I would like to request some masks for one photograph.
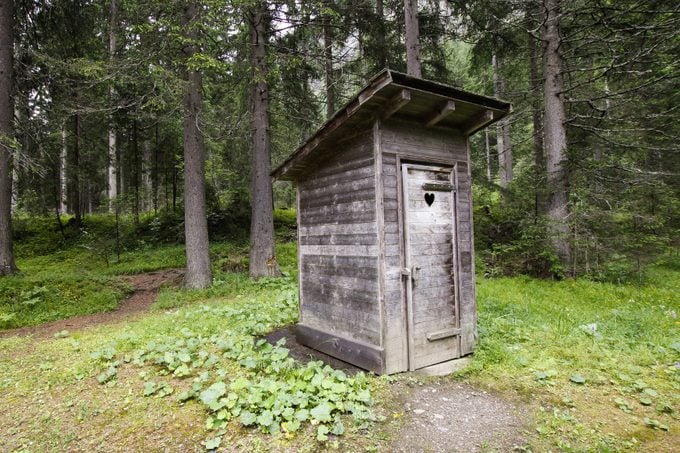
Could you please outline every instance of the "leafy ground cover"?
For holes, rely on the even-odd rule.
[[[248,451],[333,449],[357,451],[387,451],[398,442],[404,420],[411,414],[395,404],[405,385],[419,385],[424,381],[407,374],[387,378],[345,375],[316,362],[306,366],[290,360],[284,344],[270,345],[258,340],[265,332],[296,321],[295,244],[282,242],[276,251],[286,278],[254,282],[247,277],[247,248],[238,240],[213,245],[215,284],[207,290],[163,289],[152,312],[132,322],[61,333],[52,339],[0,338],[0,396],[5,406],[0,422],[0,449],[22,451],[89,450],[126,451],[140,449],[179,451],[204,450],[208,447]],[[437,382],[460,381],[510,399],[526,408],[525,449],[535,451],[672,451],[680,442],[680,425],[677,418],[680,383],[680,260],[669,258],[650,269],[646,285],[615,285],[584,280],[555,282],[524,278],[478,279],[480,345],[468,370]],[[76,273],[90,271],[85,280],[99,291],[121,274],[183,264],[182,246],[158,245],[132,251],[117,263],[88,265],[96,259],[72,246],[61,252],[27,258],[18,285],[59,268],[67,279]],[[49,306],[41,300],[33,305],[38,312]],[[40,285],[53,288],[53,276]],[[86,305],[93,304],[86,292],[81,293]],[[51,292],[40,291],[35,297],[47,297]]]

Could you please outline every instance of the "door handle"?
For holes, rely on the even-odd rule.
[[[413,266],[411,272],[411,276],[413,287],[416,287],[419,276],[420,271],[422,267],[417,266]]]

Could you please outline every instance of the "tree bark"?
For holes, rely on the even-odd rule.
[[[563,96],[562,66],[563,62],[560,46],[561,42],[559,25],[560,0],[544,0],[546,18],[543,33],[543,40],[545,44],[544,89],[544,129],[547,173],[547,214],[552,230],[551,239],[552,245],[564,268],[568,270],[571,259],[571,251],[568,240],[569,232],[568,217],[569,213],[568,202],[568,172],[566,154],[566,114]]]
[[[536,45],[536,39],[532,35],[527,33],[530,79],[533,134],[534,181],[535,199],[535,216],[537,216],[545,211],[544,204],[544,195],[545,161],[544,152],[542,106],[541,100],[542,96],[542,87],[543,83],[540,65],[542,60],[540,47]],[[531,28],[535,27],[536,21],[531,18],[531,11],[527,10],[527,17]],[[535,6],[532,2],[529,7]]]
[[[67,197],[68,195],[67,174],[67,163],[68,149],[67,140],[66,119],[61,126],[61,145],[59,159],[59,189],[58,193],[59,201],[59,208],[61,213],[67,213],[68,203]]]
[[[140,169],[141,165],[139,153],[139,144],[137,114],[135,111],[135,118],[132,122],[132,130],[133,168],[132,174],[134,186],[133,220],[135,226],[139,226],[140,200]]]
[[[485,133],[485,140],[486,162],[486,171],[487,181],[491,182],[492,181],[491,170],[491,157],[489,139],[489,130],[490,129],[486,128],[484,129]]]
[[[497,123],[497,144],[499,167],[499,183],[502,188],[507,188],[513,177],[513,166],[509,119],[508,117],[505,117]],[[496,98],[503,98],[505,94],[505,81],[500,71],[500,61],[495,53],[492,57],[494,92]]]
[[[81,131],[80,116],[77,110],[74,116],[74,133],[73,142],[72,165],[71,171],[72,203],[74,218],[74,225],[76,229],[80,229],[82,222],[82,209],[80,171],[80,129]],[[78,108],[76,102],[76,110]]]
[[[199,127],[199,120],[202,107],[202,77],[200,72],[186,68],[187,76],[185,92],[183,101],[184,113],[184,186],[185,236],[187,264],[184,282],[185,286],[191,288],[204,288],[210,286],[212,282],[212,278],[209,253],[209,246],[205,196],[205,154],[202,133]],[[190,58],[198,52],[195,42],[198,36],[196,32],[198,8],[191,0],[185,7],[181,25],[186,31],[189,43],[185,45],[183,50],[186,58]]]
[[[146,212],[150,211],[153,205],[152,199],[153,191],[152,177],[153,167],[153,159],[152,155],[151,144],[148,139],[144,139],[143,143],[142,166],[142,212]]]
[[[12,193],[12,154],[14,135],[14,81],[13,66],[14,34],[13,1],[0,1],[0,275],[8,275],[17,272],[13,251],[11,211]]]
[[[376,15],[377,21],[376,26],[377,64],[376,72],[387,67],[387,57],[386,34],[384,12],[384,0],[376,0]]]
[[[251,44],[251,64],[254,72],[250,103],[252,144],[251,181],[252,212],[250,238],[249,271],[251,277],[268,277],[281,275],[275,255],[275,247],[273,217],[273,201],[272,182],[270,174],[270,131],[268,105],[269,101],[268,70],[266,58],[266,45],[268,37],[268,29],[270,20],[266,2],[260,1],[248,19],[250,28]]]
[[[420,56],[419,33],[419,27],[417,15],[417,0],[404,0],[405,26],[405,38],[407,62],[407,71],[408,75],[422,78]]]
[[[107,171],[109,210],[112,214],[115,209],[116,199],[118,195],[117,184],[117,131],[113,112],[115,108],[115,96],[116,92],[113,83],[109,88],[109,100],[111,112],[108,119],[109,123],[108,138],[108,160]],[[110,17],[108,35],[108,41],[109,62],[112,63],[115,57],[116,47],[117,10],[118,12],[117,0],[111,0],[110,11]]]
[[[321,16],[323,34],[324,56],[325,83],[326,95],[327,100],[326,105],[327,109],[326,114],[326,120],[330,119],[335,112],[335,84],[333,72],[333,56],[332,49],[333,43],[330,19],[330,16],[325,10]],[[330,9],[330,1],[326,0],[323,4],[322,7],[326,9]]]

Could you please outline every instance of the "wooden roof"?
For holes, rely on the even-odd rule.
[[[464,135],[470,135],[507,115],[511,110],[511,104],[505,101],[468,92],[443,84],[410,76],[386,69],[378,74],[349,102],[329,120],[272,173],[273,177],[284,180],[297,180],[313,168],[316,162],[332,151],[329,147],[331,143],[372,126],[373,121],[378,118],[383,120],[392,117],[419,123],[426,127],[439,127],[459,129]]]

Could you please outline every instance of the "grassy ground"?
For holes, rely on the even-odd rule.
[[[472,365],[464,376],[469,382],[519,397],[534,404],[537,416],[534,443],[545,448],[557,448],[567,451],[602,451],[619,450],[672,451],[680,442],[677,414],[680,392],[680,272],[678,261],[665,260],[649,270],[649,285],[631,286],[581,281],[550,282],[521,278],[481,280],[478,285],[478,295],[481,342]]]
[[[219,440],[223,448],[254,451],[280,450],[311,451],[336,448],[345,451],[389,451],[389,443],[397,434],[403,408],[393,407],[393,393],[410,375],[387,379],[368,376],[359,382],[334,381],[337,392],[311,385],[312,374],[324,374],[327,382],[337,379],[330,371],[315,367],[307,380],[299,366],[288,363],[280,350],[252,349],[250,338],[295,320],[295,245],[281,243],[277,252],[287,278],[252,282],[244,273],[247,251],[238,241],[212,245],[216,285],[204,291],[163,290],[153,312],[129,323],[94,328],[42,341],[25,338],[0,339],[0,397],[4,404],[0,425],[0,450],[36,451],[93,450],[119,451],[142,450],[192,451],[205,449],[201,442]],[[480,345],[468,370],[446,379],[462,380],[503,396],[525,407],[527,449],[542,451],[673,451],[680,442],[680,425],[677,420],[680,383],[680,261],[667,259],[650,269],[647,286],[616,285],[583,281],[550,282],[523,278],[479,279],[478,288]],[[115,275],[182,265],[184,257],[180,246],[149,246],[122,256],[121,262],[97,264],[91,254],[74,247],[21,261],[24,276],[1,281],[0,288],[48,286],[61,281],[68,290],[79,273],[86,284],[79,297],[91,306],[94,289],[118,285]],[[317,409],[315,425],[302,423],[299,431],[274,407],[285,407],[266,396],[262,381],[282,395],[292,393],[281,389],[299,388]],[[201,393],[220,381],[229,386],[242,377],[255,395],[236,389],[237,398],[220,409],[220,399]],[[341,415],[340,409],[363,404],[365,387],[371,390],[375,420],[367,431],[364,416]],[[321,424],[337,431],[340,422],[345,433],[322,443]],[[255,415],[258,428],[243,427],[240,410]],[[36,312],[47,311],[49,291],[33,306]],[[324,415],[322,396],[333,405],[330,420]],[[220,422],[233,417],[224,427]]]
[[[78,233],[72,228],[68,218],[64,219],[63,235],[53,218],[34,217],[16,219],[15,226],[17,264],[21,271],[19,275],[0,279],[0,329],[17,328],[75,316],[114,310],[131,289],[120,276],[173,268],[180,268],[185,266],[185,250],[179,242],[183,233],[181,220],[171,215],[161,217],[145,216],[136,227],[130,217],[119,221],[117,240],[115,218],[107,215],[85,217],[82,231]],[[247,269],[247,245],[240,231],[230,231],[237,227],[221,227],[219,223],[212,228],[219,231],[211,236],[217,239],[210,247],[216,273],[239,273]],[[275,219],[280,239],[291,239],[291,225],[295,225],[295,212],[287,210],[276,210]],[[231,279],[230,274],[219,278]]]

